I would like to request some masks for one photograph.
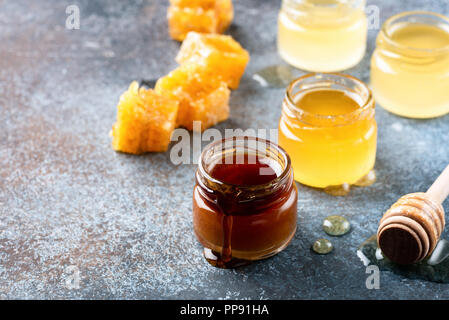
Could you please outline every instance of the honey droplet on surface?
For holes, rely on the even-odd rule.
[[[440,283],[449,283],[449,261],[448,256],[449,248],[449,243],[445,240],[441,240],[437,247],[429,258],[419,262],[405,266],[396,264],[384,257],[377,243],[377,238],[375,234],[373,236],[364,241],[359,247],[356,253],[359,258],[365,266],[374,265],[378,266],[381,271],[389,271],[397,274],[405,278],[412,279],[417,279]]]
[[[375,183],[376,181],[376,173],[374,169],[373,169],[366,175],[360,179],[356,182],[353,184],[356,186],[364,187],[369,186]]]
[[[340,236],[345,234],[349,232],[351,227],[349,221],[345,218],[341,216],[337,215],[332,215],[324,219],[323,224],[322,226],[324,231],[329,235],[334,236]]]
[[[333,245],[332,244],[329,240],[325,239],[319,239],[315,241],[312,246],[312,250],[316,253],[321,254],[326,254],[330,253],[333,249]]]
[[[326,193],[335,196],[345,196],[349,194],[351,186],[347,183],[345,183],[341,185],[331,186],[325,187],[324,190]]]
[[[283,88],[287,87],[292,81],[298,77],[297,70],[287,65],[275,65],[273,66],[266,67],[258,71],[254,74],[252,78],[259,83],[262,87]]]
[[[208,248],[204,248],[203,253],[203,255],[207,262],[213,266],[219,268],[226,269],[230,269],[239,267],[251,264],[253,261],[235,258],[228,259],[224,260],[221,254],[217,252],[215,252]]]

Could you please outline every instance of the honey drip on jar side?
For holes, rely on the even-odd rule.
[[[233,219],[232,215],[227,215],[222,209],[221,211],[223,215],[222,221],[223,243],[221,250],[221,253],[212,251],[212,250],[205,248],[204,251],[204,255],[207,261],[212,265],[216,267],[223,268],[232,268],[250,263],[251,262],[241,259],[237,259],[232,257],[232,249],[231,245],[232,229]],[[220,205],[217,206],[220,208]]]
[[[268,164],[262,163],[259,157],[246,154],[239,161],[235,155],[224,157],[221,164],[215,164],[210,173],[212,177],[229,184],[246,186],[263,184],[273,180],[277,177],[276,173]],[[222,230],[223,236],[221,252],[216,252],[206,248],[203,253],[206,259],[211,265],[221,268],[233,268],[251,263],[249,260],[239,259],[232,256],[232,235],[234,218],[233,214],[238,214],[238,203],[233,199],[230,200],[229,197],[217,192],[216,205],[217,209],[222,215]]]
[[[220,252],[213,251],[207,248],[204,249],[204,256],[207,261],[212,265],[216,267],[225,269],[229,268],[233,268],[249,264],[252,262],[248,260],[239,259],[232,256],[232,234],[233,216],[225,213],[226,212],[220,209],[223,215],[222,220],[223,244]],[[220,205],[217,206],[220,207]]]

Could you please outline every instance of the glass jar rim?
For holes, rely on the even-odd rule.
[[[407,50],[422,53],[442,53],[449,52],[449,45],[439,48],[420,48],[412,47],[399,43],[391,38],[388,31],[395,23],[399,19],[410,16],[426,15],[443,20],[447,24],[449,29],[449,17],[441,14],[429,11],[423,11],[418,10],[414,11],[407,11],[399,13],[388,18],[383,24],[381,28],[380,32],[387,43],[395,47],[400,49]]]
[[[286,179],[287,179],[291,170],[291,161],[289,156],[285,150],[274,142],[261,138],[250,136],[233,136],[235,137],[225,138],[208,144],[201,153],[198,167],[198,171],[206,180],[221,186],[228,186],[236,188],[240,190],[251,190],[255,191],[267,189],[269,187],[278,185]],[[244,141],[246,140],[250,140],[257,144],[261,143],[265,145],[267,150],[269,148],[275,150],[276,154],[280,154],[284,162],[284,166],[281,173],[275,178],[263,184],[251,185],[242,185],[229,183],[215,178],[211,175],[205,167],[204,159],[208,151],[212,150],[216,147],[221,145],[226,147],[226,143],[240,141]],[[222,151],[227,148],[222,147]]]
[[[289,107],[298,112],[303,116],[317,119],[327,121],[342,119],[350,117],[354,117],[360,114],[369,109],[374,103],[374,99],[371,91],[365,83],[359,79],[350,75],[345,74],[341,73],[308,73],[292,81],[289,85],[286,90],[286,99]],[[325,77],[325,76],[329,76],[339,78],[344,78],[354,82],[364,89],[367,93],[367,96],[364,102],[357,109],[352,111],[348,113],[336,115],[325,115],[313,113],[302,109],[302,108],[295,103],[291,93],[295,85],[307,79],[314,77],[318,79]]]

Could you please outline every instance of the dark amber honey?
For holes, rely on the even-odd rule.
[[[265,184],[273,180],[278,177],[278,175],[265,159],[255,155],[244,154],[240,155],[242,160],[238,161],[238,156],[234,155],[224,157],[222,163],[213,164],[209,173],[212,177],[225,183],[234,185],[247,186]]]
[[[245,142],[264,142],[255,149],[244,145],[240,147],[223,148],[207,147],[203,154],[196,176],[197,183],[194,189],[193,200],[193,218],[195,234],[205,249],[205,257],[213,265],[226,268],[269,257],[277,253],[287,246],[295,233],[297,217],[297,190],[295,185],[288,155],[282,149],[267,141],[254,138],[240,137],[227,141],[232,143]]]

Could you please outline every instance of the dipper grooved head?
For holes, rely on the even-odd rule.
[[[377,233],[378,245],[386,257],[392,261],[399,264],[409,264],[421,261],[430,255],[433,251],[439,239],[445,223],[444,218],[444,211],[441,204],[435,202],[426,193],[413,193],[402,197],[386,212],[380,221]]]

